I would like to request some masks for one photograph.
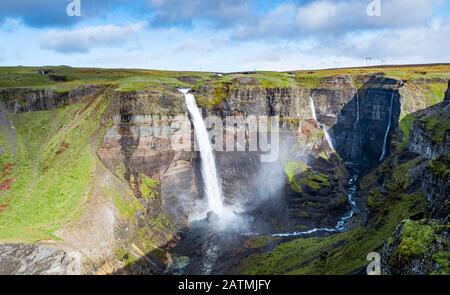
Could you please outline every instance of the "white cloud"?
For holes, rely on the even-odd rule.
[[[105,25],[79,28],[68,30],[54,30],[44,33],[40,40],[40,44],[41,48],[64,53],[83,52],[89,52],[91,48],[104,47],[109,47],[115,45],[120,45],[128,41],[132,40],[145,25],[144,22],[121,25]]]
[[[173,52],[176,54],[185,53],[199,53],[204,54],[212,51],[212,49],[207,46],[208,45],[198,41],[195,41],[191,38],[189,38],[174,48]]]
[[[450,46],[450,25],[448,21],[436,21],[431,22],[428,26],[396,29],[398,30],[389,30],[377,33],[348,34],[340,44],[336,44],[335,49],[343,54],[359,57],[369,56],[386,59],[397,60],[407,59],[410,60],[417,60],[417,62],[429,62],[433,60],[438,60],[442,62],[450,62],[450,57],[448,54]]]
[[[366,14],[366,6],[372,1],[350,0],[320,0],[302,4],[282,4],[260,17],[256,23],[237,25],[234,31],[234,36],[243,39],[274,38],[279,39],[295,39],[304,38],[308,36],[322,34],[335,36],[357,31],[391,29],[406,27],[420,26],[431,20],[434,6],[442,3],[438,0],[381,0],[381,17],[372,17]]]

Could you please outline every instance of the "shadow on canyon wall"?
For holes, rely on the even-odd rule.
[[[397,129],[400,113],[400,98],[399,89],[401,82],[397,80],[381,77],[372,77],[358,89],[357,93],[353,97],[342,109],[337,122],[332,128],[335,139],[337,152],[343,158],[345,162],[350,162],[359,166],[361,170],[366,171],[374,167],[381,162],[383,149],[386,148],[385,155],[389,154],[389,149],[393,131]],[[384,148],[385,137],[386,143]]]

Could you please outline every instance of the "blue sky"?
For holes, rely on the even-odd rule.
[[[371,64],[393,64],[450,62],[450,0],[378,0],[381,5],[381,16],[368,16],[366,8],[374,0],[275,0],[271,1],[249,0],[81,0],[81,17],[68,17],[65,7],[73,0],[1,0],[0,5],[0,65],[61,65],[115,68],[143,68],[176,70],[231,71],[258,70],[287,70],[355,66]]]

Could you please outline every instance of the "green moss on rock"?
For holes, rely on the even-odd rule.
[[[427,252],[429,247],[434,240],[434,229],[432,225],[422,224],[421,222],[417,222],[409,220],[405,220],[403,227],[403,230],[399,246],[394,255],[398,259],[402,260],[410,258],[412,256],[417,256],[422,255]]]
[[[153,178],[150,178],[146,176],[143,176],[141,185],[141,189],[142,197],[146,200],[155,200],[159,195],[158,186],[159,188],[159,181]]]
[[[450,129],[450,121],[447,117],[445,112],[442,112],[431,116],[427,116],[421,119],[421,120],[424,124],[426,130],[432,134],[432,138],[434,142],[439,143],[443,142],[445,139],[445,135]]]
[[[411,130],[415,117],[411,114],[406,114],[399,122],[399,127],[402,133],[402,140],[397,146],[397,152],[403,151],[406,147],[407,147],[410,135]]]

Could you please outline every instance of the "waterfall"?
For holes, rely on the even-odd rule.
[[[359,95],[357,91],[356,96],[356,118],[354,126],[354,130],[356,133],[356,129],[360,119],[360,108]]]
[[[324,131],[325,137],[326,140],[329,146],[333,151],[335,150],[334,147],[331,136],[330,135],[326,126],[325,125],[318,122],[316,111],[314,104],[314,102],[311,96],[309,96],[310,107],[312,116],[314,120],[320,128]]]
[[[387,151],[387,147],[388,135],[390,131],[392,119],[392,113],[394,96],[395,92],[393,90],[392,92],[390,105],[389,120],[384,138],[383,148],[381,156],[379,160],[380,161],[381,161],[385,158]]]
[[[317,118],[316,112],[314,104],[314,102],[311,96],[309,96],[310,107],[313,119],[314,119],[314,121],[318,123]]]
[[[184,93],[186,105],[191,116],[194,127],[195,137],[200,150],[201,162],[201,170],[204,183],[205,193],[207,198],[209,211],[212,211],[220,217],[224,211],[223,206],[221,192],[219,185],[214,157],[209,136],[201,114],[197,106],[194,94],[189,93],[189,89],[180,89],[179,91]]]

